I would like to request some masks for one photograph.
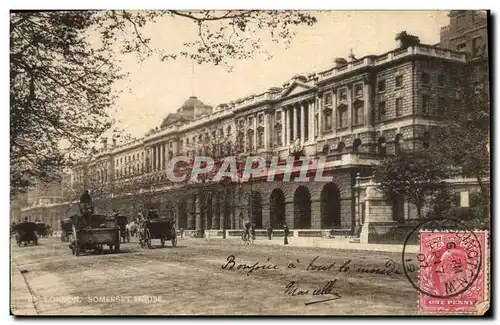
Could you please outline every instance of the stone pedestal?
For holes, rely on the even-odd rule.
[[[377,190],[375,186],[370,186],[366,188],[365,205],[365,221],[361,227],[360,238],[360,243],[366,244],[370,242],[372,235],[380,236],[387,232],[391,228],[393,223],[392,218],[392,207],[388,205],[386,201],[385,201],[381,192]]]

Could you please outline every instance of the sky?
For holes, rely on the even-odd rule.
[[[302,26],[294,29],[296,35],[288,47],[282,43],[277,45],[264,39],[263,47],[272,53],[273,59],[267,60],[263,54],[250,60],[232,61],[233,70],[229,72],[225,67],[207,64],[199,65],[183,58],[161,62],[157,57],[151,57],[139,64],[135,57],[127,56],[120,57],[122,71],[129,74],[127,78],[117,83],[115,88],[122,91],[111,113],[112,117],[117,120],[117,126],[124,129],[132,136],[140,138],[150,129],[159,126],[167,115],[176,111],[189,96],[195,95],[206,104],[214,106],[225,103],[256,93],[260,93],[273,86],[280,86],[294,75],[323,71],[333,67],[335,57],[348,57],[351,48],[357,58],[372,54],[381,54],[396,48],[395,34],[403,30],[418,36],[423,44],[435,44],[439,42],[440,28],[450,23],[447,11],[314,11],[318,21],[313,27]],[[165,17],[144,30],[145,36],[151,38],[152,46],[175,52],[182,50],[184,42],[197,40],[197,30],[193,22],[184,18]]]

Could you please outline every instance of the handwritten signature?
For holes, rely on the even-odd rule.
[[[315,301],[305,303],[306,306],[309,305],[340,299],[341,297],[338,292],[334,291],[334,286],[337,282],[337,278],[332,281],[328,281],[324,287],[313,290],[312,293],[313,296],[332,296],[326,299]],[[298,287],[298,282],[292,281],[285,286],[284,294],[292,296],[304,296],[311,295],[310,290],[303,290]]]

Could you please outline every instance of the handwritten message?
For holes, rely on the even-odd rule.
[[[370,267],[353,265],[351,258],[341,262],[321,262],[319,256],[313,258],[304,262],[298,259],[282,264],[275,263],[272,258],[268,258],[264,261],[259,261],[247,263],[238,260],[235,255],[229,255],[224,263],[221,267],[224,271],[241,272],[249,276],[258,272],[273,272],[284,269],[309,272],[313,273],[342,274],[351,273],[366,274],[370,274],[382,276],[403,275],[402,271],[398,268],[395,261],[391,259],[387,260],[383,267]],[[297,281],[292,281],[286,284],[283,290],[284,294],[292,297],[299,296],[306,296],[323,297],[324,299],[304,303],[308,305],[340,299],[341,295],[334,289],[338,279],[334,278],[315,288],[302,288]]]

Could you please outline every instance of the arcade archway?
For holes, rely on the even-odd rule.
[[[271,227],[274,229],[282,228],[286,220],[285,217],[285,198],[284,194],[282,190],[277,188],[272,191],[270,199],[270,219]]]
[[[337,229],[341,227],[341,211],[340,196],[340,192],[336,184],[332,183],[327,183],[322,189],[320,198],[321,202],[321,229]]]
[[[293,228],[298,229],[311,229],[311,197],[308,188],[303,186],[299,186],[296,190],[294,196],[294,224]]]
[[[252,220],[255,224],[256,229],[262,229],[263,227],[262,223],[263,219],[262,214],[262,197],[260,193],[255,191],[251,193],[251,210]]]

